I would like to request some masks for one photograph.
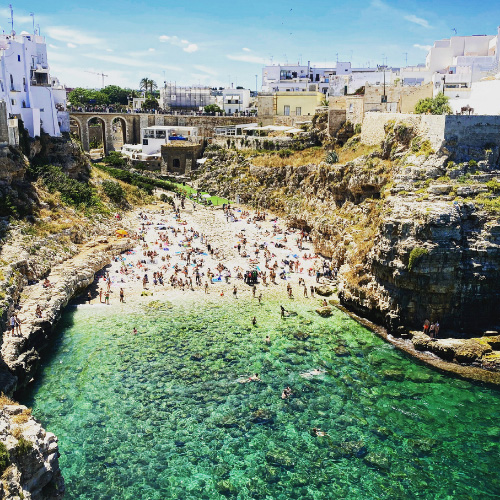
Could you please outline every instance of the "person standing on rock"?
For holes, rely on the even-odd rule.
[[[14,335],[16,324],[16,319],[15,314],[13,314],[10,319],[10,327],[11,335]]]
[[[437,339],[439,331],[440,326],[438,322],[437,320],[434,326],[434,338]]]
[[[22,334],[21,329],[21,323],[22,323],[20,319],[18,318],[17,314],[14,314],[15,321],[16,333],[20,335]]]
[[[430,322],[427,318],[424,322],[423,329],[423,333],[427,335],[429,331]]]

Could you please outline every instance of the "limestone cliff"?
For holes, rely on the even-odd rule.
[[[27,407],[17,404],[2,397],[0,413],[0,498],[8,500],[58,500],[63,497],[65,488],[58,461],[59,455],[57,440],[55,435],[44,430],[39,423],[31,416],[31,412]]]
[[[433,152],[427,141],[415,134],[410,126],[402,125],[396,128],[389,126],[383,144],[345,163],[329,164],[323,161],[301,165],[298,152],[288,160],[274,155],[246,155],[229,151],[208,150],[206,166],[196,182],[203,188],[257,206],[282,211],[291,226],[303,228],[311,233],[316,251],[332,259],[339,269],[338,283],[340,300],[351,309],[384,325],[393,333],[402,333],[410,327],[420,328],[425,319],[439,320],[442,326],[472,334],[500,324],[498,301],[500,297],[500,200],[496,197],[500,191],[498,151],[484,151],[484,156],[459,164],[451,163],[448,151]],[[356,136],[349,140],[339,153],[366,152]]]

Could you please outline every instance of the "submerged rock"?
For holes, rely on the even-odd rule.
[[[317,296],[318,295],[327,297],[331,295],[335,292],[335,289],[334,288],[327,285],[323,285],[315,288]]]
[[[274,420],[274,415],[269,411],[268,410],[259,408],[251,414],[251,422],[259,424],[268,424],[273,422]]]
[[[295,462],[294,458],[290,455],[288,451],[282,448],[276,448],[267,452],[265,457],[267,462],[272,465],[282,467],[286,469],[291,469],[295,466]]]
[[[331,316],[333,312],[333,308],[329,306],[325,306],[317,309],[316,310],[317,313],[322,317],[329,317]]]
[[[307,340],[310,336],[310,334],[306,332],[298,331],[300,332],[295,332],[293,335],[295,339],[303,341]]]

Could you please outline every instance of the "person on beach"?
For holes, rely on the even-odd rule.
[[[15,314],[13,314],[10,319],[10,327],[11,335],[14,335],[16,324],[16,319]]]
[[[315,427],[311,430],[312,435],[315,437],[322,437],[327,436],[327,433]]]
[[[138,332],[135,326],[133,329],[133,333],[132,331],[133,334],[137,334]]]
[[[88,291],[87,297],[87,301],[89,305],[91,304],[92,296],[90,291]]]
[[[208,291],[208,286],[209,288],[208,282],[205,282],[205,288],[204,286],[205,291],[205,295],[206,294],[210,293]]]
[[[110,297],[110,292],[108,291],[106,291],[105,296],[105,304],[110,305],[109,299]]]
[[[40,305],[38,303],[37,305],[35,314],[36,318],[42,318],[42,310]]]
[[[123,288],[120,288],[120,302],[123,303],[124,303],[124,292]]]
[[[261,292],[258,297],[258,302],[260,306],[262,300],[262,296],[263,296]]]
[[[102,288],[99,289],[99,293],[100,303],[104,302],[102,300],[102,296],[103,292]]]
[[[314,287],[312,284],[310,287],[310,292],[311,298],[314,298]]]
[[[423,329],[423,333],[427,335],[430,326],[430,322],[427,318],[424,322]]]
[[[254,316],[252,320],[252,325],[255,327],[257,323],[256,317]]]
[[[237,288],[238,287],[234,286],[233,291],[233,295],[236,300],[237,297]]]

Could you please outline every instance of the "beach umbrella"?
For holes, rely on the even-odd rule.
[[[210,198],[211,196],[212,195],[206,193],[201,196],[205,198]]]
[[[128,232],[122,229],[118,230],[116,230],[116,234],[122,236],[127,236],[128,234]]]

